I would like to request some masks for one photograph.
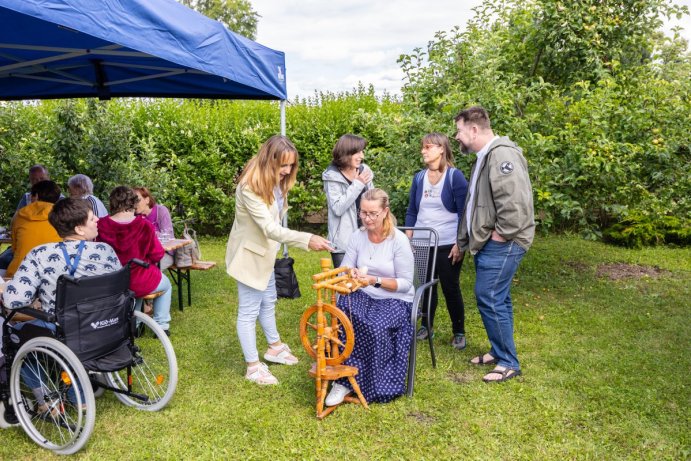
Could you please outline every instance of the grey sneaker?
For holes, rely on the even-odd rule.
[[[462,350],[466,348],[466,338],[464,334],[458,333],[460,334],[455,334],[451,342],[452,347],[453,347],[458,350]]]
[[[416,334],[416,338],[418,341],[427,340],[429,335],[427,327],[423,326],[422,326],[417,330]],[[432,338],[434,338],[434,333],[432,333]]]

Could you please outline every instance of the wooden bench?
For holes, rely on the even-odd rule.
[[[217,263],[212,261],[197,261],[190,266],[184,267],[178,267],[174,265],[170,266],[168,270],[172,278],[178,289],[178,300],[179,310],[183,311],[184,307],[183,302],[183,281],[187,281],[187,290],[188,306],[192,305],[191,290],[191,282],[190,271],[206,271],[211,269],[216,266]]]
[[[164,291],[156,291],[139,298],[143,300],[142,312],[152,317],[153,317],[153,300],[163,295]]]

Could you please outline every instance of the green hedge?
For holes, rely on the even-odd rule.
[[[8,223],[20,195],[28,188],[26,171],[33,163],[44,163],[61,186],[75,172],[88,174],[95,181],[95,193],[107,203],[108,192],[118,184],[145,185],[181,219],[194,218],[199,232],[218,236],[227,233],[233,220],[235,183],[242,167],[265,139],[279,131],[279,103],[182,100],[115,100],[108,102],[73,100],[26,104],[13,103],[0,106],[0,182],[0,223]],[[524,148],[531,166],[537,218],[542,232],[569,230],[596,237],[613,224],[622,223],[606,233],[609,241],[631,246],[668,242],[688,245],[690,183],[689,179],[688,122],[674,113],[689,102],[677,99],[674,87],[653,81],[627,83],[612,81],[596,86],[576,85],[568,97],[553,92],[540,99],[541,105],[527,106],[524,118],[497,107],[496,130],[513,138]],[[422,167],[419,142],[421,135],[432,130],[453,134],[454,107],[446,106],[428,115],[405,102],[375,98],[372,88],[360,88],[345,94],[322,94],[287,105],[287,132],[301,153],[299,181],[291,194],[291,226],[301,227],[325,206],[321,174],[330,161],[332,147],[339,136],[350,131],[368,139],[366,161],[375,171],[375,183],[390,193],[393,211],[400,220],[404,216],[412,173]],[[468,176],[471,158],[457,156],[457,164]],[[663,101],[653,113],[638,117],[631,116],[649,111],[652,99]],[[498,104],[486,95],[487,105]]]

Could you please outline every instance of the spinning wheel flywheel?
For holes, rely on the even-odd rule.
[[[343,311],[336,307],[329,304],[323,304],[322,308],[325,326],[323,335],[324,339],[324,352],[326,365],[339,365],[349,357],[354,347],[354,333],[352,324]],[[307,352],[313,359],[317,359],[319,312],[319,305],[312,305],[303,314],[300,320],[300,335],[303,346]]]

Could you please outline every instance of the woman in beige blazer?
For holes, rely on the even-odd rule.
[[[275,258],[281,243],[305,249],[331,251],[330,242],[319,236],[291,230],[280,226],[281,218],[287,209],[287,194],[296,181],[298,156],[296,148],[286,136],[274,135],[262,145],[257,155],[246,164],[236,190],[235,218],[229,237],[226,253],[226,269],[228,274],[236,280],[238,287],[238,307],[237,332],[247,366],[245,378],[258,384],[278,384],[278,380],[272,375],[265,363],[259,361],[256,343],[256,322],[258,317],[269,346],[264,356],[266,361],[294,366],[299,361],[291,352],[289,347],[281,341],[277,330],[275,316],[276,290],[273,270]]]

